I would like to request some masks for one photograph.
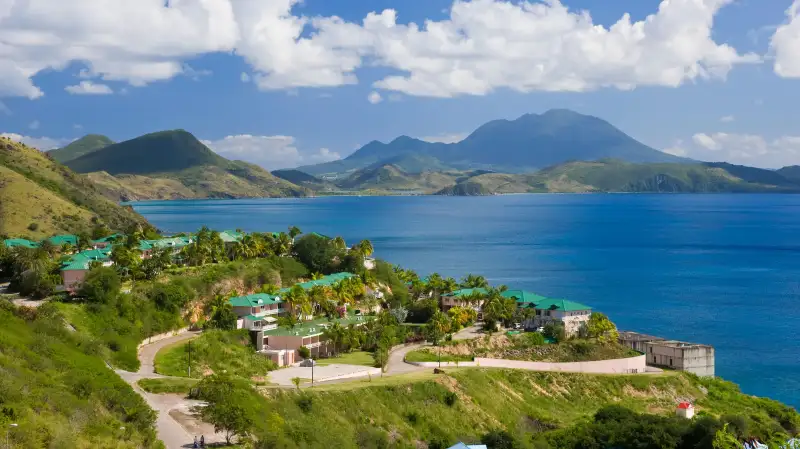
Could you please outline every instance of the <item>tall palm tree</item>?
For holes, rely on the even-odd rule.
[[[314,309],[314,313],[319,313],[323,306],[323,303],[329,301],[331,292],[329,287],[320,285],[315,285],[308,291],[308,295],[312,303]]]
[[[299,227],[295,226],[290,226],[288,230],[288,235],[293,242],[295,238],[301,234],[302,234],[302,232]]]
[[[488,288],[489,284],[485,277],[478,275],[469,274],[461,280],[461,288]]]
[[[280,233],[275,240],[275,244],[274,251],[277,255],[283,257],[289,255],[292,247],[292,241],[289,235],[285,233]]]
[[[286,293],[281,298],[286,302],[288,311],[292,315],[296,315],[296,309],[301,305],[307,300],[307,295],[304,289],[298,285],[295,285]]]
[[[347,248],[345,240],[340,236],[338,236],[333,239],[331,243],[334,248],[339,250],[343,250]]]
[[[335,322],[323,332],[323,338],[324,338],[334,344],[334,354],[338,355],[340,345],[342,342],[345,332],[345,330],[338,321]]]
[[[370,256],[373,254],[374,250],[372,243],[368,240],[364,239],[357,246],[359,253],[365,258]]]

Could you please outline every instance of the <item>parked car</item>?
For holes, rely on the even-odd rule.
[[[300,364],[301,367],[309,367],[316,366],[317,362],[313,359],[304,359]]]

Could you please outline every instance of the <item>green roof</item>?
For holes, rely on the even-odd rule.
[[[328,240],[332,240],[332,238],[326,235],[321,234],[316,232],[312,232],[309,234],[318,237],[320,237]]]
[[[46,240],[55,245],[60,246],[65,244],[69,244],[73,246],[76,246],[78,242],[78,237],[75,235],[66,234],[64,235],[59,235],[53,236],[47,239]]]
[[[70,261],[61,267],[61,271],[69,271],[88,270],[90,267],[90,261],[86,260],[73,260],[75,261]]]
[[[462,289],[456,290],[450,293],[445,294],[442,296],[449,297],[469,297],[475,295],[486,295],[488,292],[488,290],[484,288],[468,288],[466,289]]]
[[[240,232],[235,231],[228,230],[224,231],[221,231],[219,234],[224,243],[231,243],[241,241],[245,234]]]
[[[99,239],[95,240],[92,240],[93,243],[100,243],[111,242],[124,237],[124,235],[117,233],[116,233],[109,236]]]
[[[349,278],[356,276],[351,273],[345,272],[341,272],[322,277],[321,279],[304,282],[296,284],[303,288],[305,291],[315,286],[331,286],[338,283],[343,280]],[[280,290],[280,292],[284,293],[290,291],[292,287],[288,287]]]
[[[34,248],[38,247],[39,243],[35,242],[25,239],[4,239],[4,245],[9,248],[19,247]]]
[[[191,243],[191,239],[188,237],[175,237],[171,238],[166,238],[154,240],[145,240],[141,242],[148,244],[153,248],[181,248],[186,246]],[[140,241],[140,249],[151,249],[149,248],[144,248]]]
[[[82,251],[71,256],[70,259],[72,261],[87,260],[85,261],[105,261],[110,259],[111,252],[111,248],[106,248],[102,249],[94,249]]]
[[[152,244],[147,241],[143,240],[140,240],[138,249],[141,251],[149,250],[153,248]]]
[[[244,296],[229,298],[229,303],[234,307],[255,307],[263,305],[276,304],[283,302],[276,296],[262,293],[253,294]]]
[[[501,293],[502,296],[508,298],[513,298],[518,304],[529,303],[537,303],[548,300],[548,298],[531,292],[520,290],[508,290]]]
[[[305,337],[309,336],[322,334],[327,326],[331,325],[335,322],[339,322],[341,326],[346,327],[352,324],[358,325],[369,321],[374,318],[370,316],[355,315],[340,319],[329,321],[325,318],[315,319],[317,320],[307,321],[297,325],[292,329],[288,329],[281,327],[264,332],[264,335],[281,336],[301,336]]]

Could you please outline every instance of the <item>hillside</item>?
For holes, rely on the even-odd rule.
[[[714,417],[741,420],[750,425],[749,431],[763,439],[780,431],[796,430],[800,419],[795,411],[774,401],[742,395],[733,384],[717,379],[699,379],[690,375],[675,373],[653,376],[619,376],[545,373],[480,368],[476,369],[445,369],[446,374],[436,376],[429,372],[320,386],[298,393],[291,391],[267,390],[268,399],[254,393],[250,403],[256,416],[267,418],[256,420],[256,437],[276,443],[274,447],[335,447],[340,448],[393,447],[379,442],[395,441],[404,443],[400,447],[422,447],[423,442],[446,448],[459,441],[476,444],[488,431],[505,430],[517,440],[517,445],[495,447],[540,448],[564,448],[557,436],[583,426],[601,408],[612,404],[654,417],[673,417],[675,405],[682,400],[693,401],[699,410],[710,415],[711,437],[721,425]],[[635,446],[621,444],[615,447],[675,447],[670,445],[654,446],[643,443]],[[614,447],[598,444],[587,447]],[[682,447],[711,447],[688,445]]]
[[[115,144],[112,140],[105,136],[101,135],[89,134],[69,144],[65,147],[48,151],[49,155],[58,162],[63,164],[67,162],[103,148],[110,145]]]
[[[90,226],[92,217],[96,217],[113,229],[125,230],[134,225],[150,226],[145,219],[127,207],[120,206],[107,199],[99,189],[86,178],[57,163],[36,149],[2,138],[0,142],[0,233],[36,239],[55,234],[80,232]]]
[[[381,165],[393,163],[393,158],[414,156],[426,158],[431,170],[442,170],[435,165],[441,164],[449,169],[485,169],[513,173],[528,172],[573,160],[591,161],[607,158],[612,158],[635,163],[683,163],[687,160],[658,151],[639,142],[600,118],[580,114],[572,111],[555,109],[541,114],[526,114],[514,120],[496,120],[482,125],[463,140],[454,144],[430,143],[402,135],[388,144],[372,141],[343,160],[297,168],[313,175],[350,172],[376,164]],[[405,169],[410,168],[397,164]]]
[[[284,180],[293,184],[311,189],[315,191],[335,189],[335,185],[329,182],[295,169],[281,169],[270,172],[272,175],[276,177]]]
[[[679,164],[658,163],[652,164],[635,164],[611,160],[592,162],[571,162],[548,168],[532,174],[520,175],[498,174],[485,174],[469,178],[458,185],[444,189],[438,194],[446,195],[493,194],[539,192],[581,193],[586,192],[619,192],[708,193],[744,193],[753,192],[800,193],[800,186],[774,171],[721,163]]]
[[[175,130],[149,134],[127,141],[111,145],[67,162],[68,166],[81,173],[86,173],[106,195],[117,201],[156,199],[270,197],[291,197],[308,195],[310,191],[274,176],[259,166],[240,161],[230,161],[214,153],[191,134],[182,130]]]
[[[456,182],[460,173],[446,172],[433,172],[409,173],[392,164],[387,164],[367,168],[356,171],[346,178],[335,183],[342,189],[359,190],[408,191],[417,191],[423,193],[431,193]]]
[[[20,424],[9,432],[10,448],[114,448],[125,449],[162,447],[157,440],[153,426],[156,416],[143,400],[93,353],[96,344],[69,331],[63,324],[63,318],[48,304],[35,309],[16,309],[5,300],[0,299],[0,340],[2,344],[0,395],[4,427],[13,422]],[[5,430],[2,435],[3,445],[6,437]]]

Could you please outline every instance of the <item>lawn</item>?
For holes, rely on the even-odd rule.
[[[473,357],[465,355],[450,355],[442,352],[440,359],[435,349],[421,349],[412,351],[406,354],[405,359],[408,362],[456,362],[473,361]]]
[[[183,394],[188,394],[191,388],[195,386],[199,381],[195,379],[190,379],[159,378],[155,379],[140,379],[137,383],[142,389],[148,392],[156,394],[172,393]]]
[[[156,355],[154,362],[156,373],[168,376],[200,378],[213,372],[220,372],[224,371],[231,375],[249,378],[266,375],[267,372],[278,368],[273,362],[264,356],[257,353],[250,344],[247,331],[223,331],[211,330],[203,333],[199,337],[188,342],[182,342],[164,347]],[[188,368],[190,361],[191,354],[191,376],[189,376]]]
[[[324,366],[334,364],[344,364],[366,366],[373,367],[375,363],[372,353],[364,351],[355,351],[348,353],[343,353],[336,357],[317,359],[317,365]]]

